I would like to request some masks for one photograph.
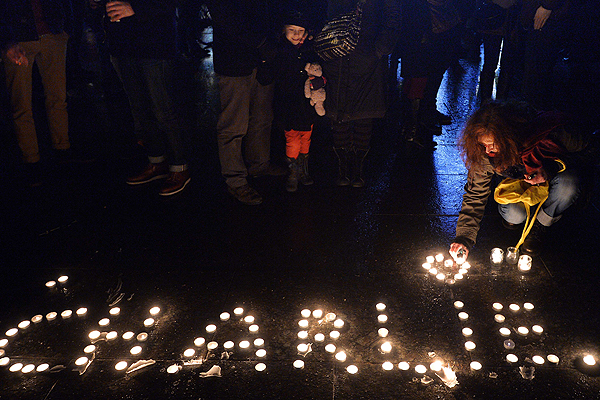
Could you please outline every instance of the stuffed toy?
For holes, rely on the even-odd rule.
[[[320,116],[325,115],[324,102],[326,95],[325,86],[326,80],[322,75],[322,68],[319,64],[311,63],[306,63],[305,69],[308,75],[308,79],[306,80],[304,89],[306,98],[310,99],[310,104],[315,107],[316,113]]]

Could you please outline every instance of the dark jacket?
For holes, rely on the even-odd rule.
[[[30,1],[26,0],[0,0],[0,48],[5,49],[10,45],[15,43],[39,40],[32,6]],[[57,34],[64,32],[71,33],[73,18],[72,6],[70,0],[40,0],[41,5],[46,22],[51,32]]]
[[[316,54],[312,50],[312,43],[307,40],[299,47],[292,45],[284,36],[278,45],[275,60],[275,86],[274,107],[276,123],[286,130],[292,129],[302,131],[309,131],[317,119],[317,115],[314,108],[304,94],[304,87],[308,76],[304,68],[306,64],[318,61]]]
[[[537,9],[541,6],[552,11],[549,17],[548,21],[562,21],[568,16],[568,12],[570,8],[570,0],[523,0],[520,16],[522,26],[526,29],[533,29],[533,22]]]
[[[177,0],[128,0],[135,14],[130,17],[124,18],[118,22],[110,22],[109,17],[105,17],[104,22],[110,55],[120,57],[127,57],[151,59],[171,59],[177,56],[177,41],[175,11]]]
[[[388,63],[386,58],[393,50],[399,35],[401,12],[400,2],[396,0],[367,0],[364,6],[359,41],[356,49],[347,57],[329,61],[323,63],[324,74],[328,80],[327,93],[325,108],[328,116],[334,121],[346,121],[370,118],[380,118],[384,116],[387,109],[387,87],[386,80]],[[342,10],[346,12],[351,11],[357,6],[355,1],[343,8],[338,8],[336,12]],[[336,16],[328,14],[329,18]]]
[[[267,39],[273,37],[273,23],[271,13],[272,8],[266,0],[206,0],[211,15],[213,26],[213,51],[214,69],[217,74],[233,77],[248,76],[264,60],[271,61],[275,48],[275,42]]]
[[[531,123],[531,129],[527,132],[532,132],[528,139],[524,141],[526,148],[521,149],[522,164],[510,167],[500,175],[516,179],[522,179],[525,173],[539,172],[542,168],[547,176],[547,181],[551,180],[557,175],[559,164],[554,160],[559,159],[565,163],[567,169],[581,166],[589,162],[586,158],[590,141],[590,137],[581,134],[580,128],[563,117],[554,113],[541,113]],[[496,174],[491,158],[485,157],[482,163],[482,168],[478,171],[469,171],[461,208],[457,225],[455,242],[460,243],[470,248],[475,244],[481,220],[484,214],[485,208],[493,186],[493,179]]]

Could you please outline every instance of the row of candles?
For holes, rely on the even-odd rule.
[[[493,248],[490,253],[490,262],[493,267],[501,267],[504,261],[508,264],[513,265],[517,264],[518,269],[522,272],[525,273],[530,271],[532,266],[532,260],[531,256],[525,254],[523,255],[519,255],[519,249],[515,247],[508,247],[505,255],[504,249],[498,248]]]

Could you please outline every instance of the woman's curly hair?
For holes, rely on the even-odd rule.
[[[518,101],[488,101],[483,104],[469,119],[458,141],[462,159],[469,170],[477,170],[481,168],[483,160],[487,157],[484,146],[479,141],[482,136],[491,135],[498,150],[495,155],[493,164],[496,171],[500,172],[511,166],[521,164],[520,153],[523,141],[527,136],[529,123],[538,112],[527,103]]]

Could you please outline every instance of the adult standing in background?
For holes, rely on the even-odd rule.
[[[364,183],[363,167],[365,158],[370,149],[370,142],[373,131],[373,120],[384,116],[387,110],[387,81],[388,57],[394,48],[400,32],[401,8],[399,0],[329,0],[327,14],[328,19],[356,10],[358,1],[363,3],[359,39],[355,50],[345,57],[323,62],[324,75],[327,79],[327,96],[325,104],[326,114],[332,122],[334,149],[338,162],[338,177],[335,184],[343,186],[363,187]]]
[[[270,139],[273,116],[273,75],[262,71],[259,66],[269,64],[275,53],[272,11],[275,7],[264,0],[208,0],[207,3],[213,23],[213,42],[214,70],[217,75],[220,95],[221,110],[217,126],[219,156],[222,174],[230,194],[243,204],[257,205],[262,203],[262,197],[255,189],[249,186],[247,179],[248,175],[254,176],[271,175],[283,175],[287,172],[281,167],[276,167],[270,163]]]
[[[166,196],[175,194],[183,190],[191,180],[186,158],[185,125],[177,107],[174,92],[173,65],[178,55],[175,15],[176,0],[159,0],[150,2],[142,0],[131,0],[130,2],[118,1],[109,1],[105,6],[106,13],[105,26],[111,60],[122,82],[130,103],[136,133],[143,142],[148,154],[149,163],[140,173],[127,179],[129,185],[139,185],[166,178],[159,191],[159,195]],[[91,7],[98,7],[98,2],[90,0]]]
[[[36,129],[33,116],[32,95],[32,81],[33,63],[37,64],[45,94],[45,105],[53,148],[57,157],[63,159],[67,157],[67,151],[70,147],[68,128],[68,116],[66,98],[66,52],[69,35],[67,31],[72,21],[72,12],[70,0],[1,0],[0,5],[0,46],[6,74],[6,80],[11,102],[12,115],[16,134],[26,171],[26,177],[30,185],[36,185],[41,181],[40,155]]]

